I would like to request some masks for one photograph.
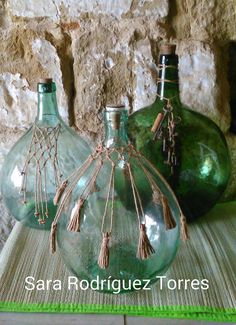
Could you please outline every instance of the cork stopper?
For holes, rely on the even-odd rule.
[[[53,82],[53,78],[43,78],[45,79],[41,79],[40,78],[39,83],[42,83],[49,84]]]
[[[175,54],[176,46],[175,44],[169,44],[163,43],[165,44],[161,44],[160,49],[160,55],[166,55]]]

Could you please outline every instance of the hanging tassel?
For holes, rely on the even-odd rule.
[[[106,233],[103,233],[103,238],[102,242],[99,256],[98,260],[98,264],[100,268],[105,269],[108,267],[109,263],[109,249],[108,245],[110,237],[108,232],[104,232]]]
[[[170,208],[168,204],[168,202],[165,196],[163,195],[162,194],[162,199],[163,213],[164,221],[166,228],[166,230],[168,230],[172,229],[176,227],[176,223],[172,215]]]
[[[187,225],[186,219],[181,210],[180,220],[181,228],[181,237],[183,241],[184,239],[184,241],[188,239],[189,239],[189,237]]]
[[[150,242],[146,233],[146,227],[144,224],[140,224],[140,233],[138,247],[137,253],[136,257],[142,260],[147,259],[151,254],[155,253],[155,251],[153,247],[151,246]]]
[[[51,227],[50,238],[50,246],[52,254],[56,252],[56,235],[57,225],[56,223],[52,223]]]
[[[53,201],[54,205],[57,205],[60,200],[62,195],[68,184],[68,183],[67,179],[66,181],[62,181],[64,182],[58,187],[60,188],[58,188]]]
[[[81,208],[82,208],[85,201],[83,198],[79,198],[79,199],[76,204],[76,206],[72,211],[70,221],[68,225],[67,230],[73,232],[80,232],[80,224]]]
[[[94,182],[91,188],[90,193],[90,194],[95,193],[100,191],[100,189],[96,183],[97,182]]]

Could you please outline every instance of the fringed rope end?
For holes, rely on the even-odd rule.
[[[146,233],[146,227],[144,224],[140,224],[140,231],[138,247],[137,253],[136,257],[142,260],[147,259],[151,254],[155,253],[155,251],[150,242],[148,237]]]
[[[56,252],[56,238],[57,224],[53,222],[51,226],[50,239],[50,246],[51,252],[52,254]]]
[[[59,202],[61,198],[61,197],[65,190],[68,184],[68,183],[67,179],[66,181],[63,181],[63,182],[59,187],[57,190],[57,191],[53,200],[54,205],[57,205]]]
[[[79,198],[78,203],[77,201],[76,206],[72,211],[70,221],[68,225],[67,230],[73,232],[80,232],[80,226],[81,208],[82,208],[85,201],[83,198]]]
[[[108,232],[104,232],[106,233],[103,233],[103,238],[102,242],[99,256],[98,260],[98,264],[100,268],[105,269],[109,266],[109,249],[108,245],[110,237],[109,233]]]
[[[180,220],[181,228],[181,236],[182,240],[186,241],[187,240],[190,238],[189,236],[187,224],[186,219],[181,210]]]
[[[162,194],[162,199],[163,213],[164,221],[166,228],[166,230],[168,230],[172,229],[176,227],[176,223],[175,219],[174,219],[170,208],[167,200],[165,196],[163,195]]]

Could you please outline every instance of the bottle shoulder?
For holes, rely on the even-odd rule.
[[[180,123],[183,128],[191,128],[196,131],[200,129],[202,133],[220,133],[223,137],[223,133],[217,124],[210,118],[196,111],[190,107],[180,102],[172,104],[173,108],[173,112],[176,117],[176,119],[180,119]],[[152,126],[158,113],[163,112],[163,102],[157,100],[152,104],[148,106],[142,108],[135,112],[130,115],[128,123],[129,129],[146,128]]]
[[[63,122],[63,121],[54,126],[56,127],[40,127],[37,123],[36,125],[37,129],[35,131],[35,123],[22,135],[19,138],[16,142],[11,148],[7,154],[4,160],[3,166],[13,165],[17,163],[23,164],[22,163],[25,159],[27,155],[31,145],[33,145],[35,140],[35,148],[39,148],[40,145],[46,148],[48,139],[52,146],[56,142],[59,160],[63,160],[67,157],[76,157],[78,162],[85,160],[92,151],[92,145],[85,136],[81,136]],[[61,126],[57,129],[55,128],[59,125]]]

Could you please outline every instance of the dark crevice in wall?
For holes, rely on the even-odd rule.
[[[176,31],[174,27],[173,20],[174,17],[177,16],[177,7],[176,0],[171,0],[169,3],[169,13],[167,17],[167,25],[166,23],[167,29],[167,34],[168,38],[176,38]]]
[[[135,60],[135,53],[138,49],[138,42],[142,40],[145,40],[147,36],[147,30],[145,33],[138,29],[135,29],[133,34],[129,40],[128,44],[130,49],[130,57],[129,61],[127,65],[127,70],[129,74],[130,85],[131,91],[125,95],[127,95],[127,96],[129,108],[129,114],[131,114],[134,112],[134,108],[135,88],[136,82],[135,65],[136,65]],[[133,1],[134,2],[137,6],[137,1]]]
[[[59,41],[54,39],[51,33],[46,33],[45,38],[55,47],[60,60],[60,64],[62,73],[62,81],[64,89],[68,99],[68,109],[69,121],[69,125],[75,127],[75,119],[74,104],[76,93],[74,75],[74,59],[72,54],[71,43],[71,37],[66,33],[62,31],[63,38]]]
[[[127,67],[128,71],[129,69],[130,77],[130,90],[127,94],[129,109],[129,110],[128,114],[132,114],[134,111],[134,106],[135,88],[136,76],[134,71],[135,67],[134,49],[134,48],[133,44],[131,48],[129,61]]]
[[[163,39],[158,40],[158,42],[155,40],[149,38],[149,39],[151,50],[152,55],[154,62],[156,65],[157,67],[159,60],[159,51],[160,43],[162,40]]]
[[[236,134],[236,42],[230,42],[229,47],[229,52],[228,71],[228,79],[230,87],[230,101],[231,117],[231,121],[230,132]]]
[[[5,0],[1,0],[0,3],[0,10],[3,11],[7,8],[6,7],[7,1]]]

